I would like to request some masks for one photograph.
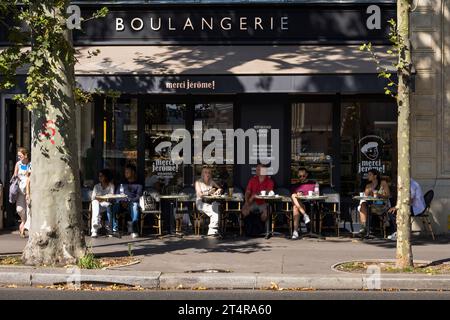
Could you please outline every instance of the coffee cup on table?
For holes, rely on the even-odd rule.
[[[308,196],[311,196],[309,197],[313,196],[313,191],[308,191]]]
[[[274,191],[269,191],[268,195],[270,196],[274,196],[275,195]]]
[[[375,198],[378,197],[378,193],[379,192],[375,191],[374,190],[373,195]]]
[[[262,190],[264,191],[261,191],[261,195],[264,196],[266,195],[266,191]]]
[[[360,192],[359,196],[362,197],[366,196],[365,195],[364,192]]]

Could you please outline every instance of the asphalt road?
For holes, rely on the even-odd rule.
[[[254,290],[225,290],[217,291],[209,290],[201,291],[179,290],[175,291],[157,290],[131,291],[80,291],[48,289],[28,288],[0,288],[0,300],[207,300],[211,299],[218,300],[328,300],[438,300],[450,300],[450,291],[440,292],[400,291],[385,291],[381,292],[373,291],[270,291]]]

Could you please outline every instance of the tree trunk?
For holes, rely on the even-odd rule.
[[[55,80],[45,84],[48,97],[45,107],[38,110],[33,111],[32,124],[32,153],[31,196],[32,201],[30,237],[22,255],[24,263],[30,265],[60,265],[73,264],[85,254],[85,245],[84,236],[81,228],[82,224],[79,167],[77,154],[76,123],[75,103],[73,91],[74,87],[74,68],[69,50],[50,48],[46,60],[48,66],[56,75]],[[61,20],[65,19],[60,11],[49,8],[48,13],[60,15]],[[70,31],[65,31],[64,37],[70,39]]]
[[[397,30],[400,40],[399,64],[398,73],[398,95],[397,99],[398,109],[398,189],[397,207],[398,209],[397,216],[397,239],[396,264],[397,268],[413,267],[413,257],[410,239],[411,235],[410,208],[410,89],[411,67],[411,57],[409,31],[410,0],[397,0]]]

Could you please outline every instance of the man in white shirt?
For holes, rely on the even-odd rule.
[[[422,190],[419,184],[415,180],[411,178],[410,184],[411,212],[411,216],[415,216],[419,215],[425,210],[426,206]],[[396,220],[396,212],[398,208],[394,207],[388,210],[388,214],[390,221],[390,223],[393,228],[396,231],[389,236],[388,235],[388,239],[392,240],[396,240],[397,236],[396,227],[397,229]]]

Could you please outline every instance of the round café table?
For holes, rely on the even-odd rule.
[[[128,196],[125,194],[105,194],[107,195],[96,196],[95,199],[100,201],[109,202],[118,201],[122,201],[128,199]],[[111,218],[110,225],[110,229],[112,232],[113,228],[113,222]]]
[[[355,196],[354,195],[353,200],[358,201],[364,201],[367,203],[368,213],[367,211],[366,229],[367,229],[365,237],[368,238],[370,237],[370,230],[371,210],[372,206],[375,205],[375,202],[381,202],[385,203],[389,200],[388,199],[370,196]]]
[[[256,194],[255,199],[262,200],[266,201],[268,204],[268,218],[266,221],[266,234],[264,238],[269,239],[274,233],[272,229],[272,213],[274,210],[273,205],[274,207],[275,202],[279,202],[283,201],[283,197],[279,195],[257,195]]]
[[[176,217],[175,218],[176,214],[177,203],[180,202],[184,202],[191,201],[191,196],[186,194],[172,194],[168,195],[159,195],[160,201],[164,200],[170,202],[170,211],[168,215],[169,225],[169,233],[172,235],[176,234],[176,231],[174,234],[174,229]]]
[[[319,238],[322,236],[321,235],[317,233],[320,228],[320,203],[325,201],[328,197],[325,195],[303,195],[299,196],[296,196],[296,199],[300,200],[302,202],[309,202],[311,205],[311,215],[314,222],[312,223],[309,234],[307,235],[310,237]]]

